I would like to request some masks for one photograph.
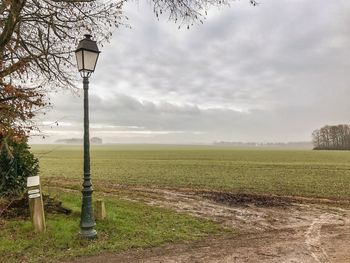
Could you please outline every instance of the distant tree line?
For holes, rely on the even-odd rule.
[[[319,129],[313,131],[312,136],[313,144],[315,150],[350,150],[350,125],[341,124],[339,125],[327,125]]]
[[[292,149],[297,148],[303,148],[308,149],[312,148],[312,144],[311,141],[290,142],[251,142],[221,141],[215,141],[212,145],[219,146],[237,147],[248,148],[288,148]]]

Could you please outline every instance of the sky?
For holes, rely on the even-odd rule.
[[[257,7],[251,6],[248,0],[232,1],[230,7],[210,8],[205,22],[189,29],[181,28],[164,15],[157,21],[150,5],[141,1],[128,3],[125,9],[131,28],[122,28],[115,31],[110,42],[104,45],[95,72],[90,79],[90,136],[102,138],[106,143],[157,143],[204,144],[216,141],[275,142],[310,141],[312,131],[326,124],[349,123],[350,105],[350,0],[260,0]],[[83,99],[81,90],[77,92],[63,91],[51,95],[52,109],[40,118],[40,127],[45,138],[37,136],[30,140],[34,143],[52,143],[58,139],[81,138],[83,127]]]

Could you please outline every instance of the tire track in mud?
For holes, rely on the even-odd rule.
[[[305,243],[308,250],[317,263],[330,263],[331,261],[328,255],[323,247],[321,243],[322,235],[322,226],[326,225],[330,225],[339,224],[339,221],[345,224],[345,220],[338,216],[338,217],[333,214],[326,213],[315,219],[305,233]]]
[[[325,215],[322,215],[318,218],[314,220],[314,221],[307,230],[305,234],[305,243],[307,247],[308,250],[314,259],[319,263],[327,263],[329,262],[329,258],[327,254],[320,244],[321,235],[321,231],[322,225],[328,222],[331,215],[327,214],[323,214]]]

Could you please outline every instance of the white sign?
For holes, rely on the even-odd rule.
[[[31,177],[27,177],[27,187],[39,186],[40,184],[39,176],[29,176]]]
[[[32,194],[28,196],[30,199],[36,198],[41,196],[40,193],[35,193],[37,194]]]
[[[38,189],[31,189],[33,190],[29,190],[28,192],[29,196],[31,194],[35,194],[40,192],[40,190]]]

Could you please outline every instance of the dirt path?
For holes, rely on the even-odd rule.
[[[78,259],[74,262],[142,262],[146,263],[157,262],[204,262],[208,263],[221,262],[311,262],[316,263],[339,262],[350,263],[350,210],[327,201],[316,204],[308,201],[267,196],[245,195],[235,195],[222,193],[204,192],[197,192],[190,190],[161,189],[138,187],[125,189],[117,185],[98,185],[97,187],[103,189],[106,195],[114,195],[133,201],[141,201],[151,205],[169,208],[199,217],[211,219],[225,226],[239,230],[239,234],[233,237],[212,237],[201,241],[182,244],[172,244],[152,249],[138,250],[133,250],[118,254],[105,254],[100,256]]]
[[[120,254],[106,254],[99,256],[87,258],[82,258],[76,262],[87,262],[85,263],[102,262],[106,263],[113,262],[133,262],[154,263],[167,262],[171,263],[176,262],[189,262],[193,263],[198,262],[214,263],[249,262],[277,263],[288,262],[302,263],[327,262],[339,262],[348,263],[350,256],[348,249],[348,242],[344,242],[350,238],[350,232],[342,233],[341,240],[337,235],[323,234],[323,243],[326,243],[325,253],[329,253],[326,259],[322,258],[317,255],[312,255],[305,243],[304,231],[298,230],[286,230],[276,232],[274,231],[262,234],[256,234],[243,235],[232,238],[211,238],[204,241],[194,243],[170,245],[160,247],[152,249],[128,251]],[[343,230],[335,227],[327,227],[324,232],[338,232]]]

